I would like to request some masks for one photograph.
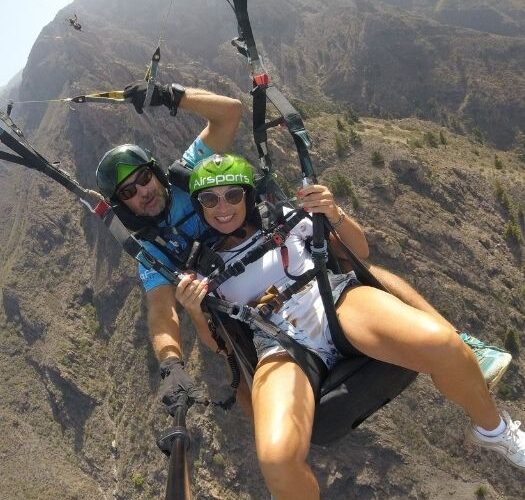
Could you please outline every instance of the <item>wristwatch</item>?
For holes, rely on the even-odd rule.
[[[176,83],[172,83],[170,87],[170,93],[172,97],[172,102],[171,106],[170,111],[171,116],[176,116],[180,102],[185,94],[186,90],[184,86],[180,84]]]

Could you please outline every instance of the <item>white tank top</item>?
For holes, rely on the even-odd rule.
[[[218,288],[218,292],[225,298],[234,302],[245,304],[261,296],[270,286],[275,285],[280,291],[288,286],[291,282],[284,272],[280,248],[274,248],[257,261],[248,265],[243,273],[228,280]],[[312,235],[312,221],[306,217],[298,223],[290,232],[285,241],[288,252],[289,263],[288,272],[292,275],[300,275],[314,267],[311,257],[305,246],[305,240]],[[219,254],[227,264],[232,264],[241,258],[247,253],[263,243],[264,239],[260,231],[247,240],[227,251],[218,251]],[[256,244],[248,245],[249,240],[257,240]]]
[[[298,342],[317,353],[330,368],[339,356],[331,339],[322,301],[315,279],[306,286],[284,303],[282,307],[271,316],[271,321]],[[216,290],[223,298],[243,305],[263,295],[268,288],[274,285],[281,291],[293,282],[286,275],[283,269],[280,249],[278,248],[266,253],[263,258],[247,266],[243,273],[226,281]],[[305,245],[305,240],[312,235],[312,221],[306,217],[292,229],[285,241],[289,257],[288,273],[298,276],[315,266]],[[247,245],[248,240],[230,250],[219,252],[222,258],[231,264],[253,249],[257,245]],[[259,231],[252,237],[260,244],[265,240]]]

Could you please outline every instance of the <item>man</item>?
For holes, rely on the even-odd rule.
[[[160,260],[169,265],[168,251],[176,255],[184,255],[192,239],[205,236],[207,228],[194,212],[188,193],[169,183],[165,175],[149,152],[135,145],[123,145],[106,152],[97,169],[97,183],[102,194],[122,209],[123,219],[137,226],[146,225],[160,228],[167,243],[166,253],[148,241],[144,242],[147,249]],[[184,161],[190,168],[212,153],[226,152],[232,143],[240,120],[241,108],[240,101],[198,89],[188,88],[175,84],[163,86],[156,83],[151,105],[166,105],[174,116],[179,107],[205,118],[208,123],[182,157]],[[174,287],[157,272],[139,265],[139,271],[146,293],[149,332],[154,351],[161,365],[161,377],[176,387],[180,384],[192,390],[194,385],[182,369],[182,350]],[[489,387],[494,387],[508,367],[511,355],[493,346],[487,346],[475,338],[462,333],[462,338],[474,351]],[[409,285],[398,277],[376,266],[372,266],[371,270],[387,287],[395,295],[408,304],[430,313],[449,326],[447,321]],[[126,87],[125,96],[131,98],[136,110],[141,113],[145,95],[145,83],[139,83]],[[215,351],[216,346],[212,338],[200,339]]]
[[[141,226],[160,227],[168,232],[166,251],[174,255],[182,255],[187,251],[190,240],[205,235],[207,228],[194,212],[187,192],[169,184],[166,176],[149,151],[135,145],[126,144],[112,149],[105,154],[97,169],[97,182],[100,192],[120,210],[119,215],[126,225],[135,229]],[[241,104],[239,100],[217,95],[201,89],[183,87],[177,84],[165,85],[156,84],[151,101],[152,106],[164,105],[169,108],[172,116],[176,115],[178,108],[194,113],[207,120],[207,124],[183,155],[183,162],[192,167],[214,152],[226,152],[232,143],[240,121],[241,113]],[[139,265],[139,274],[145,288],[147,305],[149,334],[155,354],[161,365],[161,377],[165,380],[169,391],[170,379],[176,385],[181,383],[188,389],[195,387],[182,369],[181,361],[183,357],[174,287],[158,273]],[[146,92],[144,81],[126,87],[124,96],[131,99],[137,112],[141,114]],[[166,264],[170,264],[169,257],[149,240],[143,243],[149,252]],[[218,347],[210,337],[202,341],[215,351]]]

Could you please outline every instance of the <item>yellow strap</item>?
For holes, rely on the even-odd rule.
[[[118,90],[114,90],[116,91],[111,91],[92,94],[78,96],[71,98],[64,99],[67,101],[78,103],[91,102],[119,103],[128,102],[124,97],[124,91]]]

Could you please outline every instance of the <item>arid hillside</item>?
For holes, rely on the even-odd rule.
[[[499,406],[525,421],[525,282],[524,278],[525,138],[525,8],[518,0],[465,2],[418,0],[362,1],[270,0],[249,3],[254,33],[275,82],[303,113],[313,142],[311,156],[321,180],[332,187],[340,203],[364,226],[371,246],[371,261],[395,271],[417,287],[458,328],[513,352],[514,359],[496,394]],[[71,194],[49,179],[14,164],[0,163],[0,400],[0,499],[159,499],[163,494],[168,463],[155,444],[157,434],[171,423],[157,401],[158,367],[148,340],[143,296],[134,264],[102,226]],[[37,101],[119,88],[141,77],[162,34],[159,81],[175,81],[240,98],[245,105],[242,126],[233,148],[257,162],[251,138],[250,83],[245,64],[229,44],[237,30],[228,4],[217,0],[175,1],[173,11],[166,0],[77,0],[43,30],[34,46],[19,85],[0,94],[0,100]],[[439,396],[427,376],[421,376],[401,396],[331,448],[314,447],[310,456],[326,499],[522,499],[524,477],[499,457],[468,447],[463,433],[468,421],[462,411]],[[12,115],[38,150],[89,188],[95,188],[95,168],[102,153],[117,144],[133,141],[153,150],[163,165],[179,157],[204,123],[181,110],[174,120],[164,108],[138,115],[131,105],[55,103],[15,103]],[[236,406],[230,413],[210,407],[192,409],[189,418],[195,499],[268,499],[257,465],[250,425]],[[229,392],[225,363],[198,343],[185,316],[182,325],[188,369],[218,399]],[[280,182],[291,193],[299,184],[299,171],[290,138],[281,130],[272,133],[271,147]],[[75,11],[82,21],[83,32],[71,31],[63,19]]]

